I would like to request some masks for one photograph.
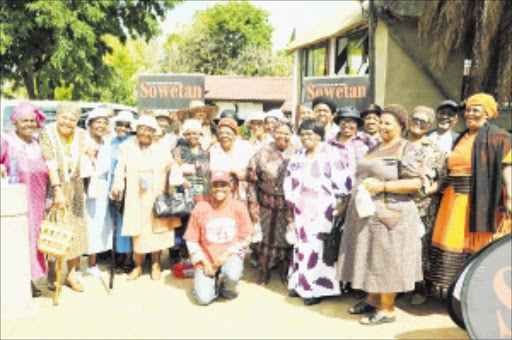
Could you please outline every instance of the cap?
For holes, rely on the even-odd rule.
[[[212,171],[210,182],[212,183],[217,182],[230,182],[231,177],[230,176],[228,172],[221,170],[214,170],[216,171]]]
[[[461,106],[457,103],[454,101],[449,99],[449,100],[442,101],[437,108],[436,111],[438,111],[443,108],[446,107],[450,107],[457,111],[461,109]]]

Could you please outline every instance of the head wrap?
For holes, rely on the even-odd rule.
[[[312,102],[312,104],[313,110],[315,106],[320,103],[326,104],[330,109],[331,110],[331,114],[334,114],[336,111],[336,105],[334,101],[331,97],[325,96],[319,96],[315,98],[314,98]]]
[[[489,120],[492,119],[497,118],[499,114],[498,111],[497,104],[493,96],[485,93],[478,93],[468,98],[463,105],[463,107],[474,106],[482,106],[482,107],[486,113]]]
[[[277,119],[279,121],[283,119],[284,117],[283,112],[279,109],[274,109],[272,110],[271,110],[266,113],[265,114],[265,119],[268,117],[273,117]]]
[[[157,132],[159,131],[159,127],[155,117],[146,114],[139,117],[139,118],[136,122],[136,127],[144,126],[149,127],[153,129]]]
[[[187,119],[189,120],[185,120],[182,127],[182,131],[184,132],[188,130],[192,130],[199,131],[199,133],[202,129],[202,122],[196,119]]]
[[[365,110],[361,111],[361,118],[364,119],[367,114],[373,113],[379,116],[381,115],[382,109],[379,105],[374,104],[370,104]]]
[[[28,115],[34,115],[37,123],[37,128],[40,128],[45,119],[45,115],[35,106],[29,102],[21,102],[15,107],[10,116],[10,120],[13,125],[20,119]]]
[[[230,128],[234,131],[237,136],[238,134],[238,125],[236,121],[232,118],[222,118],[219,122],[217,126],[217,131],[218,129],[219,131],[220,127],[225,126]]]
[[[82,110],[79,104],[74,102],[61,102],[59,103],[58,103],[56,112],[57,116],[64,113],[71,113],[80,118],[82,111]]]
[[[406,129],[408,125],[408,114],[406,110],[403,106],[395,104],[391,104],[384,107],[381,114],[392,114],[398,121],[402,126],[403,129]]]

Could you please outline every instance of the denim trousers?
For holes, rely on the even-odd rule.
[[[194,274],[194,288],[192,293],[199,305],[209,305],[219,294],[221,295],[225,292],[229,292],[237,295],[237,285],[242,276],[243,268],[243,259],[241,255],[233,254],[227,260],[219,269],[219,277],[222,281],[219,288],[217,288],[217,276],[211,277],[205,275],[203,269],[199,268],[196,268]]]

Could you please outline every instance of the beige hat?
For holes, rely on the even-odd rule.
[[[190,102],[188,109],[182,109],[177,111],[177,115],[178,119],[182,122],[188,119],[198,119],[198,112],[205,112],[207,116],[206,120],[210,122],[218,115],[219,107],[215,105],[205,105],[203,101],[195,100]]]

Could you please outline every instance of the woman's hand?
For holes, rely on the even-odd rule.
[[[363,183],[372,196],[374,196],[384,191],[384,182],[374,178],[367,178],[369,179],[365,179]]]
[[[64,194],[61,187],[60,186],[56,186],[55,188],[54,186],[54,208],[62,210],[68,207],[68,203]]]
[[[121,200],[123,196],[123,190],[119,188],[113,188],[110,193],[111,197],[115,200]]]
[[[203,262],[202,260],[204,274],[209,277],[214,277],[216,272],[212,265],[208,260],[204,260]]]

